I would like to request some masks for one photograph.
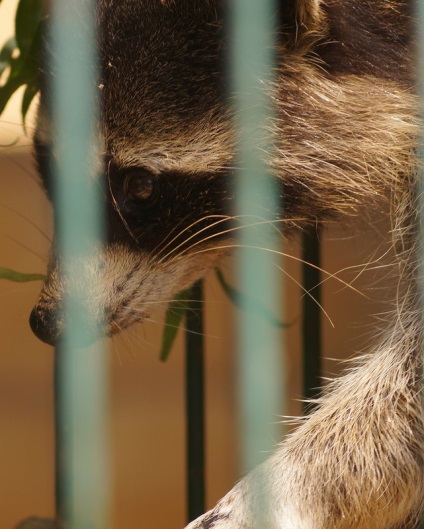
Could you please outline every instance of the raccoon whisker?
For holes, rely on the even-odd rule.
[[[133,360],[137,358],[134,347],[135,340],[137,340],[144,344],[150,345],[144,336],[140,336],[139,330],[141,326],[136,326],[134,325],[127,329],[126,332],[118,332],[113,334],[108,337],[112,344],[111,350],[115,355],[119,365],[121,368],[128,357]],[[111,359],[114,359],[113,355]]]
[[[268,224],[272,226],[280,236],[281,232],[276,225],[288,222],[288,221],[295,222],[305,220],[301,218],[294,218],[290,219],[279,219],[271,220],[265,219],[258,222],[253,222],[237,226],[234,226],[216,233],[204,238],[185,249],[182,253],[186,253],[194,247],[212,238],[220,236],[240,229]],[[261,217],[250,215],[233,215],[231,216],[226,216],[221,220],[207,226],[196,232],[184,240],[176,247],[172,249],[169,253],[162,257],[161,262],[168,258],[182,246],[183,246],[189,241],[196,237],[201,233],[208,230],[227,220],[235,220],[245,218],[257,218],[261,219]],[[211,216],[203,217],[194,223],[193,226],[197,223],[216,216],[212,215]]]
[[[219,224],[232,219],[236,217],[224,215],[211,215],[198,219],[179,233],[161,249],[161,252],[167,248],[175,241],[183,235],[187,231],[193,227],[197,224],[211,218],[217,218],[220,219],[199,230],[185,239],[179,244],[165,255],[161,257],[160,262],[162,262],[170,257],[174,253],[182,246],[195,237],[196,237],[201,233],[214,227]],[[219,232],[224,234],[225,232]]]
[[[347,267],[338,271],[340,272],[342,272],[351,269],[359,268],[358,272],[354,277],[351,282],[353,283],[357,281],[361,275],[368,271],[381,269],[384,268],[391,268],[392,265],[388,264],[377,264],[378,262],[378,258],[377,260],[366,263],[361,267],[361,265],[355,265],[351,267]],[[375,266],[370,266],[374,264],[376,262]],[[383,259],[384,255],[380,257]]]
[[[187,231],[194,227],[195,225],[208,219],[216,218],[220,219],[220,220],[200,230],[195,233],[201,233],[204,229],[208,229],[210,227],[214,226],[220,222],[231,219],[231,216],[223,215],[210,215],[198,219],[186,227],[170,240],[169,240],[165,246],[158,251],[157,258],[167,248]],[[155,248],[159,248],[161,243],[162,244],[167,240],[168,236],[167,237]],[[172,231],[171,233],[176,232],[174,231],[178,228],[178,224]],[[181,224],[186,219],[182,219],[179,224]],[[188,240],[194,236],[193,236],[185,240]],[[167,254],[165,258],[169,255]]]
[[[6,125],[10,125],[17,126],[21,128],[22,128],[22,123],[20,122],[7,120],[1,119],[0,122],[0,126],[4,124]],[[37,128],[34,126],[25,125],[25,129],[28,130],[35,131]],[[5,130],[8,130],[4,127],[1,127]],[[40,130],[45,130],[41,128],[40,126]]]
[[[198,300],[194,299],[185,299],[183,300],[175,298],[176,299],[171,299],[147,301],[143,301],[143,305],[162,305],[171,303],[176,302],[180,302],[185,303],[185,302],[189,303],[193,303],[197,302],[202,303]]]
[[[112,330],[116,330],[120,333],[122,330],[122,326],[115,320],[117,319],[112,319],[109,323],[109,324],[112,328]],[[115,332],[110,333],[113,335],[114,333]]]
[[[5,204],[0,204],[0,208],[6,209],[24,220],[31,226],[36,230],[50,243],[52,242],[51,238],[48,236],[46,232],[39,227],[36,223],[20,212],[17,211],[13,208]]]
[[[191,329],[186,329],[185,327],[184,331],[194,335],[200,335],[205,337],[206,338],[217,338],[215,337],[217,336],[204,333],[200,333],[196,331],[192,331]],[[153,318],[149,316],[143,319],[145,321],[149,321],[149,322],[158,324],[160,321]],[[179,329],[179,327],[181,326],[168,323],[165,322],[163,325],[170,328]],[[136,310],[138,309],[133,309],[137,312],[143,313],[142,309]],[[191,311],[191,312],[195,309],[193,309],[188,308],[186,312]],[[157,304],[159,305],[163,303],[162,301],[158,301]],[[151,302],[154,303],[156,302]]]
[[[297,262],[303,263],[317,270],[326,275],[328,279],[333,279],[345,286],[347,288],[367,299],[369,299],[367,295],[362,292],[349,283],[337,276],[337,273],[331,273],[320,267],[314,264],[292,255],[276,250],[264,247],[244,245],[235,243],[231,244],[211,247],[202,249],[192,253],[191,255],[196,255],[209,252],[210,251],[229,249],[249,248],[255,250],[269,252],[273,254],[293,260]]]
[[[111,161],[109,161],[106,173],[107,173],[107,178],[109,191],[112,199],[113,205],[115,210],[118,214],[125,228],[131,237],[136,243],[137,245],[139,244],[137,239],[135,235],[134,235],[127,222],[123,216],[120,210],[120,208],[113,193],[110,176],[110,167]]]
[[[173,252],[178,250],[181,246],[185,244],[190,240],[197,236],[201,233],[208,230],[213,227],[217,225],[221,222],[228,220],[232,220],[239,219],[245,217],[252,217],[252,215],[209,215],[198,219],[178,233],[176,237],[169,241],[167,245],[162,248],[161,251],[165,250],[167,247],[180,237],[184,235],[184,233],[194,227],[195,225],[205,221],[206,220],[216,218],[221,219],[207,226],[206,226],[192,235],[186,239],[169,253],[164,256],[163,259],[168,258]],[[263,220],[266,222],[274,223],[278,223],[283,222],[288,219],[277,219],[274,221]],[[302,219],[294,219],[297,220],[304,220]],[[260,217],[253,217],[256,218],[262,218]],[[250,226],[251,224],[245,225]],[[227,233],[225,232],[219,232],[222,233]]]
[[[292,219],[280,219],[270,220],[266,219],[259,221],[241,224],[237,226],[233,226],[225,230],[214,233],[195,242],[191,245],[183,250],[182,255],[184,255],[195,247],[211,239],[219,237],[223,235],[231,233],[241,229],[255,227],[266,224],[271,225],[280,236],[281,232],[275,224],[280,224],[289,221],[295,222],[293,221],[305,220],[300,218],[294,218]],[[182,246],[192,239],[196,237],[201,233],[213,227],[219,223],[214,223],[214,224],[207,226],[193,234],[170,252],[164,257],[167,258],[178,250]],[[261,219],[261,217],[250,215],[234,215],[228,218],[233,220],[247,218]]]
[[[387,255],[391,251],[388,248],[382,255],[375,259],[363,264],[362,263],[341,268],[334,274],[339,274],[348,271],[354,270],[359,268],[358,274],[352,279],[350,285],[357,281],[360,276],[366,271],[375,270],[386,267],[389,268],[393,265],[389,264],[381,264],[378,266],[369,266],[375,264],[376,264]],[[326,277],[319,282],[316,286],[319,286],[331,279],[331,275],[330,277]]]
[[[312,295],[311,291],[307,289],[298,281],[282,267],[278,265],[275,265],[279,271],[280,271],[287,277],[297,285],[304,293],[302,297],[306,295],[317,305],[329,322],[332,327],[335,328],[335,326],[331,318],[327,312],[317,299]]]
[[[216,339],[217,339],[217,335],[208,334],[204,332],[192,331],[194,330],[189,329],[188,330],[186,326],[184,326],[184,333],[186,333],[192,335],[202,336],[207,339],[211,338]],[[166,327],[171,328],[178,329],[181,327],[176,325],[170,324],[165,322],[163,325]]]
[[[46,260],[46,258],[23,243],[12,236],[6,234],[5,237],[24,249],[28,251],[30,253],[38,258],[45,264]]]
[[[184,221],[186,219],[181,219],[176,225],[172,227],[163,240],[162,240],[156,245],[151,253],[152,253],[153,256],[157,251],[156,258],[170,245],[168,244],[170,244],[180,236],[182,232],[186,231],[186,228],[185,228],[175,236],[173,237],[171,241],[169,240],[172,235],[176,232]],[[167,241],[169,242],[162,248],[160,247]]]
[[[202,336],[206,337],[205,333],[197,332],[199,331],[194,331],[190,329],[185,329],[187,328],[183,329],[190,334],[195,335]],[[164,322],[164,327],[165,327],[173,329],[179,329],[180,327],[180,325],[176,325]]]
[[[231,216],[226,219],[222,219],[203,228],[182,241],[177,247],[173,248],[166,254],[162,257],[160,263],[170,258],[172,255],[177,253],[177,251],[189,241],[198,236],[199,234],[212,228],[224,221],[237,218],[235,216]],[[241,226],[236,226],[223,230],[204,237],[200,240],[195,242],[186,248],[184,248],[180,255],[184,255],[188,253],[191,249],[211,239],[219,237],[219,236],[234,232],[236,230],[241,228]],[[205,219],[200,219],[199,221]]]
[[[137,352],[140,350],[140,343],[143,349],[142,350],[146,347],[152,348],[158,345],[153,341],[146,338],[144,330],[142,325],[138,325],[128,328],[126,332],[121,335],[124,348],[124,353],[129,354],[132,361],[138,358]],[[114,341],[119,340],[119,336],[115,335],[113,337]],[[143,337],[140,333],[140,328],[143,329]]]
[[[280,266],[276,265],[279,270],[290,279],[307,295],[313,300],[322,311],[325,316],[328,320],[332,327],[334,328],[334,325],[329,315],[315,297],[311,293],[310,291],[306,289],[290,274]],[[239,226],[232,229],[226,230],[217,235],[223,234],[227,232],[246,227],[247,226]],[[249,224],[249,226],[253,226],[260,225],[264,223],[268,223],[270,221],[265,220],[266,221]],[[214,234],[200,241],[204,242],[214,237]],[[188,251],[194,247],[197,243],[186,249]],[[305,261],[302,260],[303,264],[311,265]],[[271,224],[275,227],[274,221],[271,221]],[[320,269],[321,271],[325,273],[325,271]],[[335,279],[339,279],[339,278],[335,276]],[[325,278],[329,280],[329,277]]]
[[[35,181],[38,183],[37,177],[36,173],[31,171],[23,164],[18,161],[15,157],[11,156],[8,154],[3,153],[1,154],[17,167],[21,170],[23,175],[30,178],[32,180],[30,181]]]
[[[207,241],[225,234],[233,232],[242,228],[257,226],[263,224],[271,224],[279,234],[280,232],[275,225],[276,223],[285,222],[288,220],[293,221],[304,220],[300,218],[293,218],[291,219],[277,219],[273,221],[265,220],[262,222],[251,223],[240,226],[235,226],[217,233],[208,236],[186,248],[184,250],[181,255],[183,255],[187,253],[197,246],[206,242]],[[323,269],[312,263],[308,262],[303,259],[295,257],[289,254],[281,253],[282,256],[295,260],[312,267],[315,268],[327,276],[327,277],[320,282],[317,286],[332,278],[342,282],[345,287],[354,288],[351,284],[340,279],[337,274],[351,268],[363,267],[363,265],[355,265],[339,270],[333,274]],[[356,281],[357,277],[356,276],[352,282]],[[380,258],[382,258],[387,254],[383,254]],[[239,217],[234,216],[233,218],[238,218]],[[361,293],[366,298],[365,294]],[[378,263],[378,260],[374,261]],[[212,250],[216,247],[210,249]]]
[[[325,316],[328,320],[332,327],[335,327],[329,315],[322,306],[311,293],[311,292],[307,290],[293,277],[285,270],[281,266],[276,265],[278,269],[290,279],[307,295],[315,302],[322,311]],[[219,235],[236,230],[247,226],[237,226],[232,229],[226,230],[217,234],[212,235],[202,240],[201,242],[205,242],[209,239],[214,237],[214,235]],[[261,222],[253,223],[249,224],[249,226],[254,226],[259,225],[270,222],[275,228],[275,221],[270,221],[265,220]],[[198,243],[196,243],[187,249],[188,252],[193,247]],[[278,222],[281,222],[281,219],[278,219]],[[237,218],[235,215],[233,218]],[[202,231],[208,228],[204,228]],[[304,261],[306,264],[310,264]],[[196,235],[201,232],[198,232]]]
[[[118,346],[116,339],[116,335],[111,335],[110,338],[112,345],[111,349],[113,354],[112,357],[113,359],[114,355],[117,359],[118,365],[121,369],[122,368],[124,364],[123,364],[121,351],[119,347]],[[126,350],[128,350],[128,347],[126,347]]]

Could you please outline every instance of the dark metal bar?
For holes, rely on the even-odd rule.
[[[318,228],[307,231],[303,234],[302,243],[302,257],[305,262],[302,267],[302,285],[309,294],[305,293],[303,297],[302,308],[302,336],[303,358],[303,397],[306,399],[313,399],[318,397],[320,393],[321,377],[321,311],[320,307],[322,294],[320,282],[321,282],[320,270],[315,267],[320,267],[321,257],[319,234]],[[310,410],[311,405],[306,402],[303,408]]]
[[[187,511],[188,521],[193,520],[205,512],[205,435],[204,400],[204,331],[203,308],[203,288],[202,281],[198,281],[191,290],[186,319],[186,415],[187,419],[186,434],[187,482]]]

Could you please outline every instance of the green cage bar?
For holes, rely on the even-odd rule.
[[[232,4],[231,23],[232,59],[230,63],[230,73],[237,102],[236,115],[238,138],[238,167],[236,195],[238,200],[236,213],[242,226],[238,242],[240,246],[239,271],[241,288],[247,299],[259,301],[258,306],[264,306],[274,314],[281,314],[282,293],[281,276],[277,258],[280,240],[276,233],[280,202],[278,182],[270,175],[262,153],[270,148],[266,130],[273,112],[271,86],[273,78],[276,3],[270,0],[234,0]],[[242,466],[244,471],[248,471],[264,460],[277,441],[281,439],[281,427],[278,420],[284,407],[283,400],[283,351],[278,332],[266,321],[266,317],[258,317],[253,307],[244,307],[238,323],[239,340],[238,351],[239,401],[241,418]]]
[[[69,328],[56,352],[56,387],[57,517],[67,529],[109,528],[108,458],[105,407],[107,396],[107,384],[106,357],[99,340],[90,350],[79,349],[79,345],[88,309],[76,294],[80,261],[88,257],[101,240],[103,220],[100,204],[99,178],[95,175],[96,131],[95,121],[97,104],[95,91],[97,66],[94,15],[95,2],[83,0],[56,0],[52,6],[51,44],[54,50],[53,68],[55,72],[53,87],[54,150],[57,161],[55,200],[58,213],[58,250],[63,262],[65,276],[70,286],[64,309],[69,320]]]

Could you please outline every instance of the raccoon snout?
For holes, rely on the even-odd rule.
[[[50,345],[55,345],[62,333],[57,314],[58,312],[36,306],[31,312],[29,319],[30,326],[34,334],[42,341]]]
[[[48,309],[37,306],[31,312],[29,320],[30,326],[35,335],[42,341],[50,345],[55,346],[59,344],[63,337],[64,333],[64,328],[62,316],[60,311]],[[83,323],[79,322],[78,333],[73,335],[72,342],[74,346],[83,348],[88,347],[94,343],[99,336],[98,329],[84,321]]]

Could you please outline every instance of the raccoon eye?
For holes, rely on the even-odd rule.
[[[127,213],[134,215],[139,215],[146,207],[150,208],[156,203],[159,196],[159,185],[157,177],[143,169],[137,168],[135,169],[131,169],[127,174],[124,181],[124,196],[123,207]]]

